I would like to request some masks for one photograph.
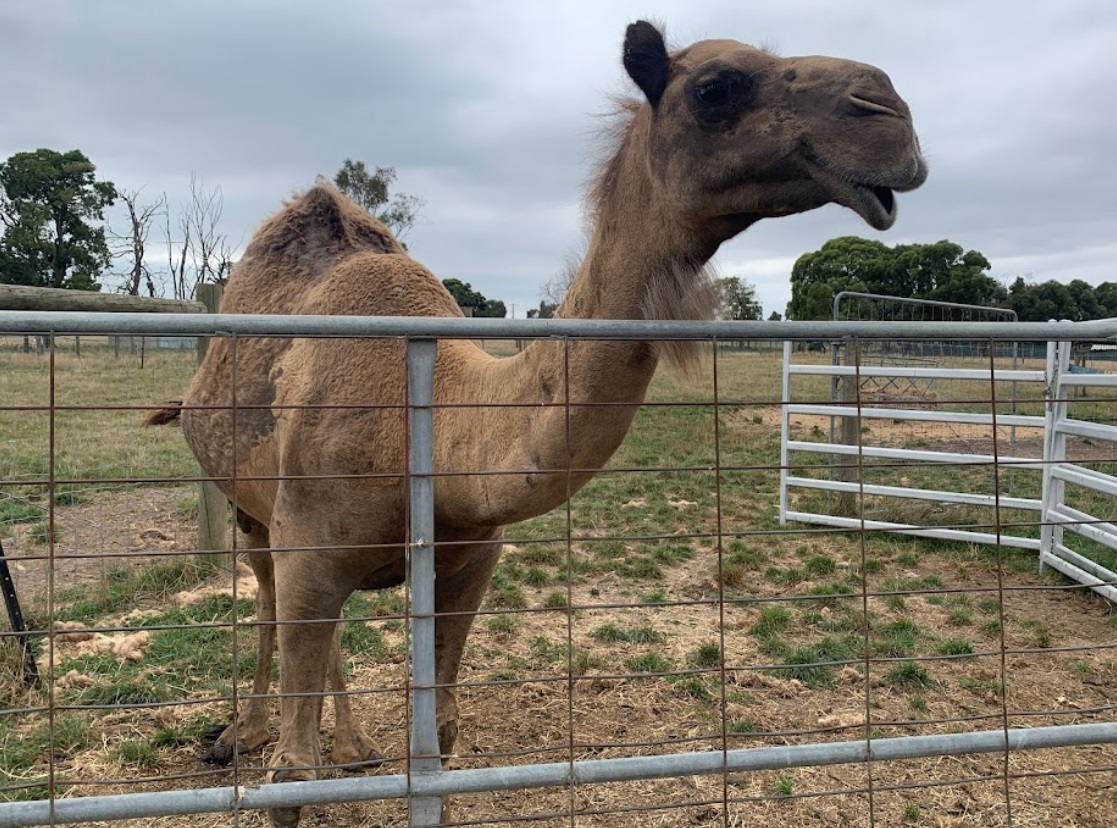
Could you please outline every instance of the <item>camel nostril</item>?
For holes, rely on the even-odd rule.
[[[860,111],[855,114],[865,115],[876,114],[889,115],[895,117],[903,117],[901,113],[895,108],[879,100],[874,99],[863,92],[849,93],[848,100]]]

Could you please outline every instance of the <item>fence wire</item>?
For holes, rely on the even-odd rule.
[[[1034,551],[886,534],[865,527],[871,476],[922,474],[909,462],[868,459],[862,448],[877,438],[914,447],[958,437],[911,421],[867,423],[856,450],[859,527],[779,526],[780,427],[783,406],[831,403],[825,377],[793,400],[782,396],[780,354],[720,347],[731,340],[863,336],[1090,340],[1117,335],[1117,324],[917,326],[675,324],[381,320],[112,317],[113,331],[247,337],[263,335],[364,336],[468,336],[504,358],[516,358],[512,338],[557,337],[566,390],[574,387],[568,353],[586,339],[688,338],[714,342],[701,376],[688,380],[660,371],[643,404],[633,405],[633,429],[610,463],[564,506],[508,528],[501,558],[467,644],[458,681],[460,732],[454,755],[440,767],[431,699],[439,688],[428,655],[435,614],[411,585],[355,594],[345,606],[342,640],[349,703],[385,758],[377,768],[338,769],[328,761],[334,713],[327,688],[320,781],[263,785],[271,747],[233,754],[230,766],[205,765],[206,734],[257,697],[278,698],[275,680],[264,695],[251,690],[260,620],[240,538],[225,551],[198,550],[192,521],[198,472],[176,429],[140,431],[137,421],[160,400],[179,397],[194,367],[191,354],[148,351],[143,365],[87,338],[78,359],[64,335],[104,333],[97,315],[0,314],[0,333],[54,332],[43,357],[2,346],[0,533],[29,629],[3,634],[4,704],[0,725],[0,825],[138,819],[163,825],[261,824],[260,808],[305,803],[304,820],[344,826],[439,824],[439,800],[453,804],[446,825],[746,825],[806,824],[1109,825],[1117,821],[1114,769],[1117,765],[1117,629],[1110,604],[1054,572],[1038,573]],[[442,485],[458,477],[524,478],[533,468],[490,469],[502,459],[496,446],[486,466],[319,474],[320,486],[366,478],[378,485]],[[942,511],[930,525],[1012,535],[1041,532],[1042,518],[994,508],[991,515]],[[424,417],[499,418],[499,406],[435,398],[433,407],[374,399],[350,411],[411,412],[413,435]],[[981,481],[999,503],[1004,469],[994,421],[990,463],[939,464],[936,474]],[[577,448],[576,417],[605,406],[567,391],[545,406],[564,418],[567,455]],[[1111,419],[1114,390],[1103,385],[1072,403],[1096,419]],[[1007,415],[989,361],[987,392],[955,396],[994,415]],[[451,552],[411,511],[412,554]],[[1078,459],[1102,469],[1117,464],[1112,445],[1078,442]],[[31,640],[44,682],[25,685],[18,642]],[[797,472],[827,475],[829,462],[796,459]],[[1095,519],[1116,522],[1111,503],[1091,502]],[[554,470],[572,490],[581,468]],[[807,436],[818,425],[804,415],[794,427]],[[293,481],[298,476],[261,474],[258,480]]]

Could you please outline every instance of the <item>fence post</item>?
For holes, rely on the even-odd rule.
[[[227,548],[228,502],[224,495],[212,481],[203,481],[199,484],[198,505],[198,549],[200,553],[215,552],[224,552]],[[208,313],[217,313],[223,292],[223,285],[202,283],[196,287],[196,299],[204,305]],[[209,338],[198,336],[197,341],[197,363],[201,364],[208,346]]]
[[[409,757],[409,778],[436,775],[442,771],[438,737],[435,644],[434,492],[433,406],[433,383],[437,342],[431,339],[408,340],[407,353],[410,460],[410,504],[409,577],[410,589],[412,717]],[[412,828],[425,828],[442,825],[442,803],[440,797],[409,797],[409,823]]]

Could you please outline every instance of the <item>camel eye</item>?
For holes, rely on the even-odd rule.
[[[737,71],[725,71],[698,81],[691,87],[698,117],[709,122],[721,122],[734,119],[747,104],[752,92],[752,83],[748,77]]]
[[[702,103],[708,106],[718,106],[726,104],[740,85],[736,78],[722,76],[699,84],[695,88],[695,95]]]

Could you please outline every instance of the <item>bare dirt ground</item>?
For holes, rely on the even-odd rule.
[[[771,662],[749,631],[759,618],[761,603],[717,604],[714,549],[705,544],[694,558],[669,570],[661,586],[672,599],[696,599],[708,603],[681,607],[614,608],[632,600],[626,584],[609,575],[571,589],[575,615],[557,611],[521,614],[515,634],[496,633],[478,624],[461,667],[461,732],[454,767],[474,767],[829,741],[1113,720],[1117,697],[1117,633],[1108,604],[1091,593],[1058,589],[1059,581],[1026,570],[996,571],[928,555],[903,573],[912,578],[938,577],[952,588],[983,588],[1002,599],[1003,627],[960,626],[947,607],[921,594],[907,597],[902,613],[882,599],[870,598],[866,608],[882,623],[901,616],[943,637],[964,635],[984,657],[926,662],[934,684],[916,691],[888,684],[885,665],[871,665],[867,681],[858,669],[842,669],[834,685],[819,690],[751,668]],[[1013,754],[993,754],[677,779],[459,797],[453,817],[468,824],[627,826],[749,826],[820,825],[1031,826],[1092,828],[1117,824],[1117,746],[1093,746]],[[111,558],[122,554],[191,552],[195,532],[180,506],[190,488],[127,490],[103,495],[86,504],[57,507],[56,583],[103,588],[106,567],[121,561],[140,566],[142,557]],[[109,783],[75,785],[66,796],[260,782],[267,754],[246,756],[237,771],[215,771],[200,763],[203,746],[190,744],[162,753],[158,769],[141,774],[107,758],[106,745],[124,735],[151,735],[108,717],[102,742],[55,769],[63,776]],[[666,678],[616,677],[616,663],[649,648],[627,643],[603,644],[588,633],[609,623],[653,626],[666,640],[654,648],[680,665],[701,641],[724,644],[724,722],[747,723],[742,734],[724,734],[718,703],[702,703]],[[354,697],[354,706],[388,757],[406,753],[405,667],[399,658],[380,663],[351,652],[352,689],[371,691]],[[304,826],[406,826],[405,810],[392,802],[308,807]],[[47,585],[42,548],[20,531],[4,540],[20,593],[33,603]],[[569,640],[599,656],[613,668],[591,664],[585,675],[569,680],[566,661],[546,662],[532,656],[544,644],[559,646]],[[127,821],[147,827],[266,825],[259,812]],[[528,680],[496,685],[488,683],[507,652],[523,653]],[[153,710],[150,728],[200,713],[194,705]],[[854,544],[818,541],[844,568],[856,564]],[[547,589],[527,589],[529,606],[540,609]],[[401,772],[404,764],[396,758],[378,772]],[[227,705],[211,705],[215,720],[228,717]],[[384,631],[387,644],[398,645],[400,632]],[[323,729],[328,746],[331,712]]]
[[[112,490],[92,496],[89,502],[55,507],[56,538],[53,553],[35,534],[34,525],[18,524],[11,527],[11,535],[4,539],[4,549],[11,562],[12,576],[20,595],[32,602],[46,598],[51,569],[57,588],[86,586],[94,590],[104,587],[107,574],[111,568],[149,565],[158,556],[192,551],[196,544],[196,525],[186,517],[182,504],[195,494],[192,486],[168,487]]]

